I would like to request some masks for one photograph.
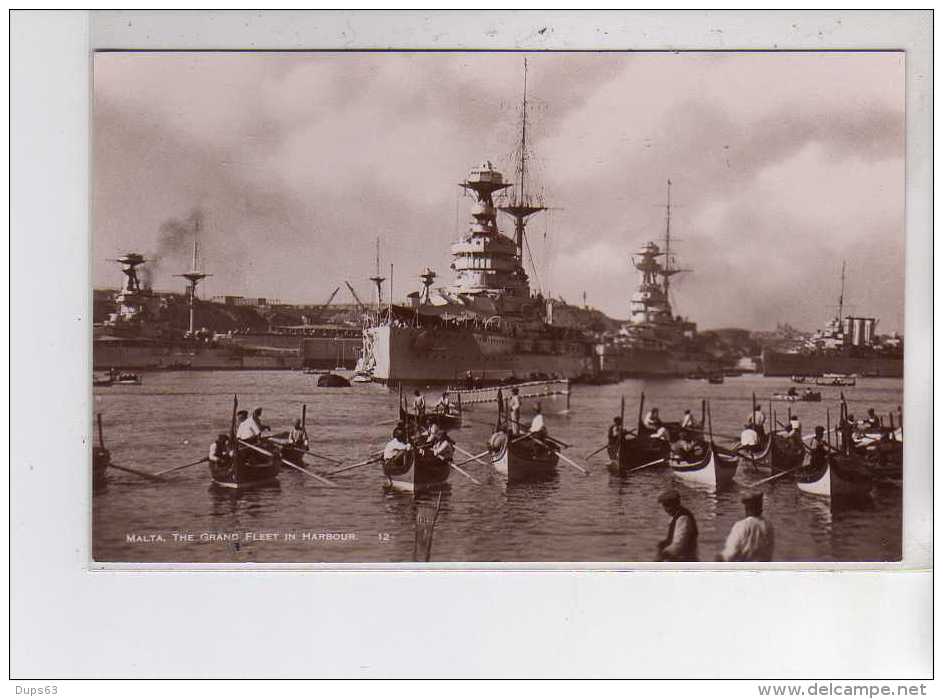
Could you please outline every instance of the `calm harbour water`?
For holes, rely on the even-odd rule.
[[[384,492],[381,467],[377,463],[335,477],[341,488],[327,489],[301,473],[283,469],[278,486],[236,493],[212,487],[206,464],[172,474],[165,483],[154,483],[110,469],[107,486],[93,497],[93,558],[103,562],[400,562],[413,560],[416,506],[411,495]],[[665,534],[669,519],[654,499],[665,487],[676,486],[699,523],[701,560],[711,561],[735,521],[744,515],[740,497],[755,477],[741,470],[732,489],[721,492],[694,489],[674,479],[667,469],[648,469],[621,479],[608,475],[605,451],[588,461],[592,473],[586,477],[561,461],[557,479],[543,483],[511,485],[475,461],[462,467],[483,482],[479,487],[453,471],[436,525],[431,560],[460,562],[651,561],[656,544]],[[276,431],[287,429],[306,403],[311,448],[353,465],[387,442],[399,395],[379,385],[355,385],[346,389],[316,388],[316,377],[288,371],[144,373],[143,385],[95,388],[95,411],[103,413],[105,441],[114,463],[152,472],[202,458],[216,433],[228,431],[233,394],[238,393],[241,407],[265,406],[264,420]],[[574,446],[563,452],[578,462],[604,443],[606,430],[625,395],[627,425],[636,423],[640,391],[646,391],[646,407],[659,406],[663,419],[678,420],[686,407],[699,417],[701,398],[711,400],[714,433],[738,435],[754,391],[767,412],[771,393],[788,389],[789,380],[743,375],[717,385],[688,380],[629,380],[610,386],[574,386],[568,415],[562,398],[542,401],[550,433]],[[801,492],[789,477],[765,485],[765,511],[776,532],[775,561],[891,561],[901,556],[902,498],[900,486],[878,485],[869,501],[842,508]],[[900,379],[859,379],[857,387],[821,387],[823,403],[793,403],[806,432],[837,414],[839,391],[843,389],[852,413],[862,416],[870,406],[885,416],[903,402]],[[495,414],[494,404],[467,410],[463,427],[451,433],[459,446],[475,454],[485,449]],[[311,468],[323,474],[335,466],[311,459]],[[209,540],[219,534],[238,535],[239,542]],[[158,535],[164,540],[128,542],[128,534],[148,539]],[[773,410],[784,417],[788,404],[773,402]],[[439,391],[431,387],[425,392],[430,405]],[[191,536],[192,541],[174,540],[174,533]],[[533,401],[525,401],[524,415],[530,415]]]

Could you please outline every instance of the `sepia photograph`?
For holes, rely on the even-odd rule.
[[[98,563],[705,562],[895,562],[902,558],[902,485],[907,469],[929,469],[929,463],[904,464],[905,53],[898,51],[709,52],[405,51],[213,52],[103,51],[94,54],[91,135],[93,348],[92,558]]]

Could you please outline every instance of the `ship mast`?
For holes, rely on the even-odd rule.
[[[840,323],[842,321],[843,307],[843,302],[845,283],[845,271],[846,261],[843,260],[842,266],[841,277],[841,288],[838,307],[838,317]]]
[[[672,270],[671,245],[671,231],[670,227],[671,221],[671,181],[669,177],[667,180],[667,195],[665,207],[666,211],[666,218],[665,245],[664,252],[665,260],[661,271],[663,292],[666,299],[668,298],[670,283],[670,277],[685,270],[678,268]]]
[[[174,275],[187,279],[189,283],[188,287],[189,305],[189,334],[192,336],[195,332],[195,312],[197,289],[197,284],[206,277],[213,276],[204,272],[199,269],[198,252],[198,238],[200,227],[200,221],[198,217],[195,222],[191,271],[183,274]]]
[[[524,240],[526,220],[532,215],[546,208],[536,204],[528,199],[526,192],[526,178],[527,156],[526,136],[527,126],[527,61],[524,57],[523,92],[521,118],[521,141],[519,161],[517,168],[519,177],[516,189],[509,204],[498,208],[515,219],[515,243],[518,257],[523,261]]]
[[[379,323],[381,314],[382,302],[382,285],[385,280],[385,277],[380,276],[379,249],[380,240],[377,236],[376,243],[376,270],[375,275],[369,279],[376,285],[377,291],[377,322]]]

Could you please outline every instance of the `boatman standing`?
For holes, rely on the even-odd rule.
[[[766,417],[762,410],[761,406],[759,404],[755,404],[752,412],[747,421],[752,424],[756,431],[758,437],[761,439],[765,436],[765,427]]]
[[[801,432],[802,428],[799,416],[794,414],[790,417],[789,422],[786,428],[786,437],[800,443],[802,442],[802,436]]]
[[[624,435],[624,431],[622,425],[622,418],[616,415],[613,419],[613,423],[608,430],[608,444],[617,444],[620,438],[620,435]]]
[[[757,492],[742,497],[746,517],[734,523],[728,536],[723,550],[716,558],[720,561],[765,562],[773,560],[774,534],[772,525],[763,516],[763,493]]]
[[[681,505],[680,495],[677,491],[672,489],[662,493],[658,498],[658,502],[662,505],[665,511],[671,518],[666,538],[658,543],[656,561],[690,562],[698,560],[698,530],[693,514]]]
[[[292,428],[289,432],[288,438],[291,445],[301,450],[307,451],[309,447],[309,439],[305,429],[302,425],[301,418],[295,420]]]
[[[521,401],[518,388],[514,387],[511,391],[511,396],[508,402],[509,418],[513,434],[520,434],[520,419]]]
[[[414,391],[413,410],[417,417],[420,425],[422,421],[422,417],[424,417],[426,408],[424,398],[418,389]]]

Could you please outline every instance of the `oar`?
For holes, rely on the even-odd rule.
[[[353,469],[372,464],[382,461],[382,456],[376,456],[369,459],[337,470],[331,471],[328,475],[332,476],[349,471]]]
[[[476,479],[463,469],[455,464],[450,462],[449,466],[464,476],[477,485],[481,485],[481,482]]]
[[[161,476],[165,474],[184,469],[193,466],[200,464],[209,460],[209,457],[205,457],[193,462],[179,466],[159,471],[153,474],[155,476]]]
[[[136,470],[131,468],[117,465],[113,463],[109,463],[109,467],[122,471],[123,471],[154,481],[163,481],[164,479],[158,475]]]
[[[343,461],[337,460],[317,453],[310,450],[302,449],[298,447],[290,447],[293,449],[304,454],[327,461],[336,465],[340,465],[343,464]]]
[[[751,487],[753,487],[767,483],[794,472],[802,468],[802,465],[779,473],[756,482],[751,484]]]
[[[596,450],[590,454],[585,457],[583,457],[587,460],[588,460],[608,447],[608,444],[606,444]]]
[[[477,461],[480,465],[489,466],[483,461],[481,461],[480,457],[486,455],[490,452],[490,449],[476,456],[467,451],[462,448],[455,445],[454,447],[456,451],[458,451],[470,459],[460,462],[460,464],[468,463],[470,461]]]
[[[481,454],[473,455],[457,447],[455,448],[468,456],[471,457],[462,461],[457,465],[463,465],[472,461],[477,461],[482,464],[488,466],[484,462],[480,461],[480,457],[484,456],[490,453],[490,449],[480,453]]]
[[[336,487],[336,484],[327,479],[297,465],[290,461],[280,457],[280,460],[283,464],[301,472],[331,487]],[[251,444],[242,440],[237,440],[240,444],[270,457],[274,455],[271,452]]]
[[[558,451],[557,452],[558,457],[575,468],[581,472],[585,475],[588,475],[589,471],[572,460],[565,455]],[[549,445],[538,438],[531,435],[533,439],[544,446],[549,448],[552,445]]]
[[[661,458],[648,463],[641,466],[635,467],[625,472],[625,473],[629,473],[645,469],[646,468],[665,462],[666,460],[665,458]]]

